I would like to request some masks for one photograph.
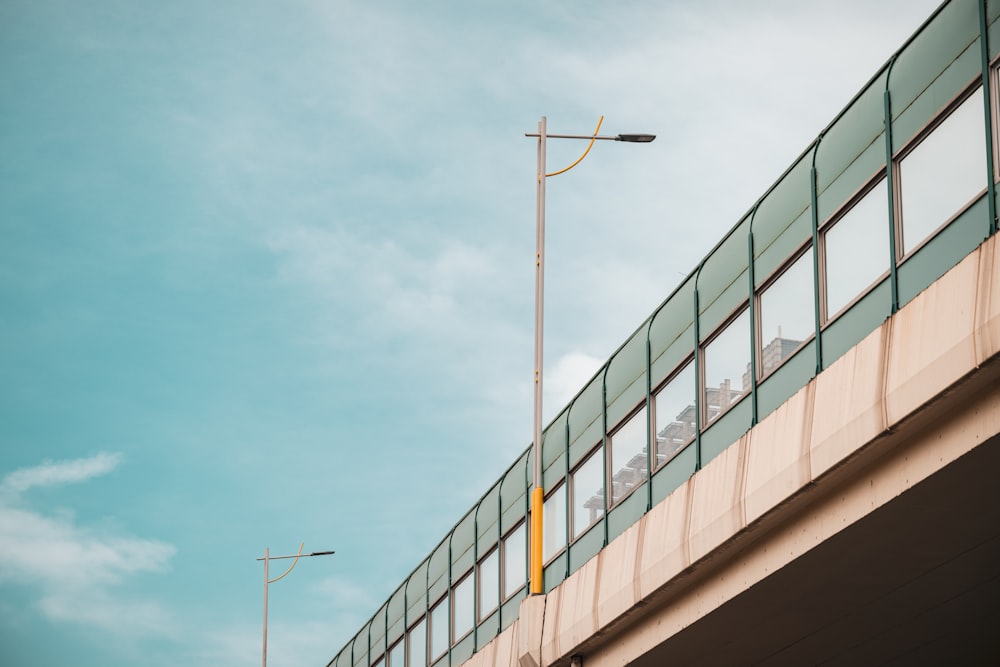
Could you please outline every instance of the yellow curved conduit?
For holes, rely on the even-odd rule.
[[[273,583],[288,575],[296,565],[301,555],[304,546],[304,542],[302,542],[298,551],[295,558],[289,568],[281,575],[273,579],[268,580],[268,584]]]
[[[561,174],[567,172],[581,162],[587,155],[593,146],[601,126],[603,122],[604,116],[602,115],[599,120],[589,144],[581,156],[573,163],[563,169],[551,173],[547,173],[545,177],[549,177]]]

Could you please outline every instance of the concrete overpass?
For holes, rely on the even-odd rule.
[[[548,594],[525,598],[517,620],[464,663],[469,667],[547,667],[581,663],[589,667],[676,665],[1000,665],[1000,270],[1000,236],[993,236],[697,473]]]
[[[330,661],[327,667],[558,667],[580,661],[588,665],[1000,664],[999,622],[1000,434],[1000,174],[996,138],[1000,124],[1000,3],[990,0],[946,0],[618,349],[528,448],[470,508]],[[544,511],[542,596],[527,595],[529,501],[535,453],[541,457]],[[456,471],[444,469],[427,484],[445,483]]]

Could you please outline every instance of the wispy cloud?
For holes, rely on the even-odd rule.
[[[50,620],[91,626],[118,635],[143,635],[168,633],[170,624],[167,612],[155,601],[130,599],[117,593],[116,589],[137,574],[166,572],[176,550],[171,544],[78,525],[72,513],[62,510],[51,517],[27,507],[22,495],[33,488],[87,481],[115,470],[123,458],[119,453],[101,453],[91,457],[43,464],[13,471],[0,480],[0,543],[4,544],[4,556],[0,561],[0,583],[21,585],[37,591],[36,608]]]
[[[34,487],[43,487],[83,481],[112,472],[122,462],[121,453],[101,453],[89,458],[55,462],[47,461],[38,466],[19,469],[6,475],[0,482],[0,496],[17,496]]]

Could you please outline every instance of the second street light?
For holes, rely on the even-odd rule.
[[[538,151],[536,221],[536,266],[534,360],[533,461],[533,487],[531,499],[530,561],[530,594],[542,594],[543,558],[543,519],[544,491],[542,481],[541,445],[542,439],[543,338],[544,290],[544,235],[545,213],[545,186],[547,178],[564,173],[578,164],[587,156],[595,141],[605,140],[635,143],[650,143],[656,138],[653,134],[636,134],[598,135],[604,116],[599,121],[593,135],[578,135],[548,134],[546,120],[543,115],[538,125],[538,133],[524,133],[528,137],[538,137]],[[550,173],[546,172],[546,141],[551,138],[589,140],[589,144],[581,156],[566,168]]]
[[[301,558],[314,557],[318,556],[333,555],[335,551],[322,551],[303,554],[302,551],[305,543],[301,543],[298,553],[293,555],[274,556],[270,556],[268,547],[265,549],[263,558],[258,558],[257,561],[263,561],[264,565],[264,586],[263,609],[263,632],[262,655],[262,666],[267,667],[267,640],[268,618],[268,589],[269,585],[281,579],[289,574]],[[284,573],[272,579],[269,578],[269,564],[270,560],[289,559],[294,558],[293,562]]]

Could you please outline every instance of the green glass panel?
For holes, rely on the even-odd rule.
[[[811,341],[801,348],[760,384],[757,391],[758,409],[758,420],[763,419],[807,384],[814,375],[816,365],[815,348],[815,341]]]
[[[890,74],[890,86],[894,119],[903,114],[910,104],[926,91],[929,84],[955,62],[959,55],[978,39],[979,21],[977,0],[955,0],[945,5],[937,15],[905,48],[898,56]]]
[[[823,347],[823,366],[828,367],[848,350],[853,347],[875,329],[891,314],[891,299],[888,278],[881,282],[825,328],[822,335]]]
[[[473,510],[465,515],[455,527],[452,532],[451,539],[451,553],[453,568],[455,570],[455,564],[464,563],[471,559],[472,555],[475,533],[475,511]]]
[[[874,79],[824,133],[816,153],[817,190],[820,200],[830,187],[842,179],[863,154],[874,152],[880,164],[884,164],[885,152],[882,138],[884,131],[884,93],[887,68],[884,68],[878,77]],[[867,179],[868,175],[856,175],[827,205],[835,208]],[[832,212],[821,208],[821,221]]]
[[[408,605],[407,612],[407,618],[408,622],[412,623],[414,619],[421,617],[426,611],[427,572],[428,560],[425,559],[410,576],[406,584],[406,597]]]
[[[697,282],[698,299],[700,311],[700,331],[704,341],[740,304],[748,298],[749,288],[747,279],[748,263],[748,237],[750,220],[747,216],[705,261],[698,275]]]
[[[565,471],[565,464],[557,465],[558,461],[564,460],[566,445],[566,423],[568,416],[568,411],[563,411],[553,421],[543,434],[542,465],[547,480],[551,473],[559,474]]]
[[[751,426],[751,408],[749,398],[738,403],[716,421],[701,437],[702,457],[702,467],[716,456],[738,440]]]
[[[646,494],[641,487],[639,491],[633,493],[609,511],[608,519],[608,535],[609,543],[638,521],[646,511]]]
[[[578,398],[571,407],[569,417],[570,430],[569,463],[570,467],[574,466],[597,444],[603,442],[604,436],[604,428],[601,404],[602,381],[599,376],[592,382]]]
[[[653,484],[652,492],[654,505],[662,501],[671,493],[678,488],[695,473],[696,465],[696,447],[693,443],[678,452],[663,466],[655,473],[652,480]]]
[[[637,403],[645,398],[646,388],[646,327],[644,326],[630,338],[628,342],[616,353],[609,363],[606,378],[607,421],[610,425],[616,423],[635,407]]]
[[[880,134],[874,141],[824,192],[820,194],[817,201],[818,219],[820,226],[824,224],[847,203],[868,187],[873,180],[885,178],[885,154],[884,135]]]
[[[761,202],[753,216],[751,228],[753,234],[756,280],[759,285],[811,236],[811,150],[797,162],[773,188]]]
[[[986,197],[983,196],[901,265],[898,272],[900,305],[904,305],[962,260],[980,244],[986,236],[989,224]]]
[[[544,568],[543,575],[543,591],[546,593],[550,592],[565,580],[567,554],[565,551]]]
[[[603,538],[604,533],[602,522],[599,521],[571,545],[569,549],[569,554],[570,572],[574,572],[595,555],[604,547]]]

